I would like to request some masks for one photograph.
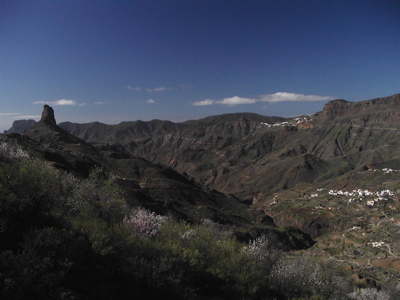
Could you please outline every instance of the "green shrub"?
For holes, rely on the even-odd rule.
[[[104,174],[101,169],[94,169],[87,180],[82,180],[76,188],[73,198],[71,199],[72,205],[81,215],[85,215],[90,218],[91,217],[99,218],[107,222],[108,225],[114,225],[120,223],[128,212],[128,208],[122,191],[113,178],[109,179],[104,177]]]
[[[235,299],[240,299],[244,297],[249,299],[256,298],[268,290],[266,278],[270,270],[268,265],[259,262],[255,256],[249,254],[242,249],[244,245],[235,240],[232,236],[227,236],[225,232],[221,232],[217,226],[210,226],[210,224],[194,226],[170,220],[162,227],[158,237],[159,246],[163,251],[170,252],[191,269],[191,274],[197,274],[202,271],[202,279],[191,278],[203,291],[208,289],[210,294],[222,295],[226,298]]]
[[[77,286],[81,282],[76,280],[76,275],[82,278],[82,272],[88,272],[88,261],[90,250],[89,243],[83,236],[67,230],[52,228],[45,228],[31,231],[25,235],[20,250],[13,253],[9,251],[5,251],[1,253],[0,261],[3,278],[1,284],[4,298],[13,298],[17,299],[26,298],[38,298],[47,299],[56,298],[60,290],[64,289],[72,283],[74,288],[83,290],[84,286]]]

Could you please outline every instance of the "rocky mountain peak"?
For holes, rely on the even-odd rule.
[[[322,112],[318,114],[317,118],[320,122],[324,123],[328,122],[332,125],[333,120],[337,125],[346,123],[359,126],[370,126],[374,125],[379,126],[382,128],[399,128],[398,124],[400,119],[400,94],[396,94],[391,96],[356,102],[351,102],[344,100],[334,100],[327,103],[324,107]]]
[[[323,116],[332,117],[340,116],[341,115],[349,109],[352,103],[348,101],[340,99],[339,99],[328,102],[326,105],[325,103],[322,114]]]
[[[54,112],[53,108],[48,105],[44,105],[41,120],[39,121],[56,125],[56,121],[55,119]]]
[[[62,128],[57,125],[55,120],[53,108],[48,105],[44,105],[41,120],[32,127],[26,134],[29,138],[39,141],[43,144],[53,144],[56,140],[58,143],[75,144],[85,144],[88,146],[84,141],[77,137],[69,133]]]
[[[18,120],[14,121],[10,129],[3,132],[5,134],[18,133],[20,134],[29,131],[37,122],[34,120],[30,119],[28,120]]]

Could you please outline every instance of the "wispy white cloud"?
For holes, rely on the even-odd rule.
[[[160,86],[162,87],[151,88],[147,88],[146,91],[151,93],[152,92],[159,92],[163,91],[170,90],[173,88],[166,87],[164,86]]]
[[[140,92],[142,89],[139,87],[132,87],[131,85],[127,85],[126,88],[127,89],[133,91]]]
[[[257,99],[238,97],[239,96],[235,96],[230,98],[225,98],[222,100],[218,101],[218,104],[227,105],[232,106],[230,105],[248,104],[252,104],[257,102]]]
[[[86,104],[82,102],[78,102],[75,100],[59,99],[61,100],[51,101],[36,101],[32,103],[37,104],[47,104],[55,106],[83,106]]]
[[[152,99],[149,99],[145,101],[140,101],[140,103],[153,104],[157,103],[156,102],[156,101]]]
[[[326,96],[310,95],[291,93],[285,92],[279,92],[274,94],[261,95],[256,98],[248,98],[236,96],[219,100],[208,99],[199,101],[193,103],[194,106],[219,105],[224,105],[231,106],[243,104],[253,104],[259,102],[277,103],[280,102],[295,102],[324,101],[328,101],[336,99],[330,96]]]
[[[205,100],[197,101],[192,104],[195,106],[206,106],[216,104],[216,100],[208,99]]]
[[[0,116],[8,116],[19,115],[22,113],[0,113]]]
[[[301,102],[320,101],[328,101],[333,100],[336,98],[329,96],[307,95],[303,94],[299,94],[284,92],[279,92],[274,94],[268,95],[260,95],[260,101],[265,102],[275,103],[276,102]]]
[[[28,119],[39,118],[42,116],[38,115],[24,115],[21,113],[0,113],[0,116],[5,117],[2,119]]]
[[[94,102],[95,105],[102,105],[110,102],[108,101],[97,101],[99,102]]]
[[[50,102],[40,101],[36,101],[32,103],[36,105],[39,104],[46,104]]]
[[[160,92],[170,90],[172,90],[172,88],[164,86],[160,86],[160,87],[151,88],[147,88],[144,90],[150,93],[156,92]],[[137,92],[141,92],[143,89],[140,87],[134,86],[136,87],[130,86],[132,85],[127,85],[125,88],[129,90]],[[190,87],[188,86],[190,85],[185,85],[186,88]],[[183,87],[183,85],[180,86]]]
[[[14,119],[32,119],[39,118],[42,116],[38,115],[22,115],[14,117]]]

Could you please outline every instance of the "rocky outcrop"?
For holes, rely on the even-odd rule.
[[[337,118],[338,116],[342,116],[348,114],[349,110],[349,109],[353,103],[345,100],[337,99],[339,100],[333,100],[326,104],[325,105],[321,114],[321,116],[331,119]]]
[[[396,94],[391,96],[372,99],[372,100],[356,102],[351,102],[343,100],[337,100],[331,101],[325,105],[322,112],[318,114],[317,122],[322,123],[330,123],[334,122],[337,124],[341,124],[346,123],[358,126],[385,126],[389,128],[400,128],[400,94]]]
[[[54,109],[47,105],[44,105],[42,115],[40,122],[44,122],[49,124],[56,125],[56,122],[54,114]]]
[[[93,148],[93,147],[81,139],[71,134],[56,124],[53,107],[52,109],[49,105],[44,105],[41,120],[34,125],[28,132],[23,134],[45,145],[52,145],[56,143],[61,144],[76,144],[85,145],[86,148]]]
[[[4,134],[16,133],[21,134],[27,132],[38,123],[34,120],[17,120],[15,121],[14,121],[10,129],[5,131],[4,130]],[[48,105],[44,105],[41,118],[39,122],[47,124],[53,126],[57,125],[56,124],[55,116],[53,108]]]
[[[37,122],[35,120],[29,119],[31,120],[18,120],[14,121],[10,129],[5,131],[4,130],[4,134],[8,134],[15,133],[21,134],[30,130]]]

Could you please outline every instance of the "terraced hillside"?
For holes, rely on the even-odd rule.
[[[116,125],[108,125],[97,123],[80,124],[60,123],[62,128],[96,146],[121,149],[155,163],[161,163],[181,173],[185,173],[209,187],[250,200],[262,198],[282,189],[289,189],[303,182],[321,182],[363,167],[365,165],[378,164],[382,167],[400,168],[399,133],[400,115],[400,93],[392,96],[354,103],[343,100],[335,100],[326,104],[323,111],[310,116],[288,119],[250,114],[232,114],[216,116],[194,121],[179,123],[155,120],[148,122],[126,122]]]

